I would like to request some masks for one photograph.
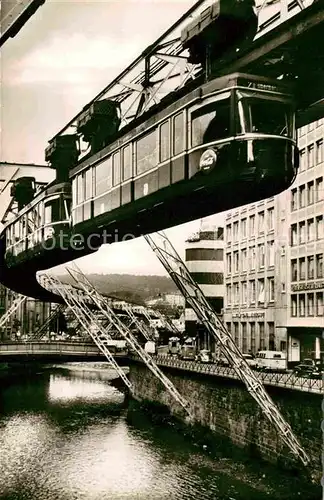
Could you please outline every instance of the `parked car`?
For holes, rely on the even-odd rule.
[[[314,376],[314,377],[320,373],[320,371],[314,360],[309,358],[305,358],[302,362],[295,366],[294,370],[294,374],[298,376],[306,377],[310,377]]]
[[[263,371],[275,371],[277,372],[282,371],[286,371],[287,365],[286,353],[279,351],[274,351],[259,351],[256,355],[256,369]]]
[[[212,353],[208,350],[204,349],[200,351],[197,356],[197,361],[201,362],[202,363],[209,363],[213,362],[213,360]]]
[[[247,363],[252,369],[257,367],[257,362],[255,358],[250,354],[243,354],[243,356]]]

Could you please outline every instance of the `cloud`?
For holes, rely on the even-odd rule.
[[[84,35],[79,33],[57,37],[52,37],[46,45],[39,46],[20,59],[9,64],[4,72],[4,83],[15,85],[45,83],[49,82],[53,84],[58,83],[81,85],[103,79],[106,74],[107,81],[110,77],[111,70],[115,69],[116,75],[118,70],[131,62],[144,46],[139,37],[130,41],[122,40],[118,43],[104,35],[90,40]]]

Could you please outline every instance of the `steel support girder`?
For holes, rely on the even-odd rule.
[[[60,313],[64,311],[64,306],[61,304],[59,304],[46,319],[36,332],[35,331],[34,335],[30,336],[30,340],[38,340],[42,338],[46,330],[46,329],[55,318],[57,318]]]
[[[23,304],[27,299],[27,296],[18,296],[13,302],[8,310],[1,316],[0,321],[0,328],[4,326],[5,324],[16,310],[17,310],[19,306]]]
[[[64,284],[56,277],[51,276],[45,273],[41,278],[42,283],[45,288],[49,288],[60,295],[78,319],[98,347],[103,353],[111,365],[115,370],[128,388],[131,388],[131,384],[121,367],[119,367],[112,354],[107,347],[105,340],[101,340],[100,336],[96,333],[94,331],[91,327],[96,326],[101,335],[106,336],[106,341],[110,340],[110,339],[102,327],[98,322],[95,316],[85,302],[81,301],[79,296],[74,293],[73,287]]]
[[[141,346],[134,335],[118,317],[111,308],[103,296],[98,292],[94,286],[83,273],[74,262],[73,270],[69,267],[69,271],[76,281],[81,286],[88,296],[98,308],[115,326],[120,334],[127,342],[130,346],[138,355],[146,365],[160,381],[172,396],[186,411],[190,415],[189,403],[178,391],[171,381],[166,376],[157,365],[151,357]]]
[[[220,346],[222,352],[228,360],[241,380],[246,386],[248,391],[259,405],[266,416],[275,427],[284,442],[296,457],[300,459],[305,466],[309,463],[309,458],[297,439],[294,434],[290,426],[285,420],[274,403],[265,390],[263,385],[257,378],[254,373],[245,360],[225,326],[209,304],[203,293],[191,276],[187,268],[167,237],[164,232],[159,232],[152,235],[145,235],[144,237],[177,286],[181,291],[201,322]]]

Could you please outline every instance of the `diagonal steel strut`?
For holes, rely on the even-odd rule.
[[[127,387],[131,389],[131,384],[123,370],[117,363],[114,357],[109,350],[107,346],[107,342],[110,338],[107,334],[104,329],[79,293],[70,285],[63,284],[59,279],[48,274],[44,274],[40,277],[40,281],[43,287],[51,291],[60,295],[85,329],[98,347],[106,357],[111,365],[116,371]],[[104,340],[100,337],[103,336]]]
[[[208,331],[220,345],[222,351],[251,395],[257,402],[269,420],[276,428],[282,439],[296,457],[300,459],[305,466],[311,461],[294,434],[290,426],[285,420],[274,403],[265,390],[263,385],[257,378],[249,366],[224,325],[209,304],[205,296],[199,287],[193,279],[184,263],[171,243],[164,232],[158,232],[153,235],[145,235],[144,237],[177,286],[183,294],[185,298],[197,315],[199,319]]]
[[[25,296],[19,295],[12,303],[9,309],[1,316],[0,321],[0,328],[1,326],[2,328],[12,315],[18,308],[21,305],[27,300],[27,296]]]
[[[144,350],[128,327],[121,321],[105,299],[97,290],[75,263],[73,263],[73,269],[69,268],[69,272],[83,289],[97,307],[116,328],[120,334],[128,343],[152,372],[156,376],[169,392],[172,396],[185,410],[190,415],[189,403],[178,391],[171,381],[169,379],[162,371],[148,353]]]

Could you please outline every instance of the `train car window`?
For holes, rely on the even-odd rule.
[[[86,170],[84,174],[85,190],[85,200],[87,200],[91,198],[92,196],[92,190],[93,172],[91,167],[90,169]]]
[[[249,133],[259,133],[271,135],[278,135],[288,137],[292,137],[294,132],[293,129],[293,113],[291,108],[288,103],[283,101],[264,97],[251,96],[240,92],[239,94],[239,107],[242,102],[244,119],[244,123],[241,123],[242,130],[244,133],[244,130]],[[242,117],[240,114],[240,118],[242,121]]]
[[[160,127],[160,138],[159,142],[160,146],[160,162],[162,162],[170,158],[170,128],[169,121],[165,121]]]
[[[45,203],[45,225],[47,225],[51,223],[52,221],[52,205],[49,203]]]
[[[230,99],[228,98],[213,103],[203,107],[192,114],[192,124],[191,131],[192,135],[191,139],[192,147],[226,138],[230,136]]]
[[[183,112],[181,112],[173,118],[173,154],[176,155],[180,153],[184,150],[184,121]]]
[[[121,178],[120,152],[119,151],[113,155],[113,185],[115,186],[119,184],[120,184]]]
[[[136,143],[136,173],[139,174],[149,170],[153,168],[157,165],[157,143],[156,130],[139,139]]]
[[[94,183],[95,185],[95,195],[98,196],[104,193],[112,187],[112,160],[110,156],[109,158],[95,167]]]
[[[124,181],[130,179],[132,176],[132,166],[131,149],[130,145],[129,145],[124,148],[123,149],[123,171],[122,180]]]
[[[83,202],[84,200],[84,179],[82,174],[79,174],[77,177],[77,204],[79,204]]]
[[[74,207],[77,203],[77,177],[72,180],[72,203]]]

